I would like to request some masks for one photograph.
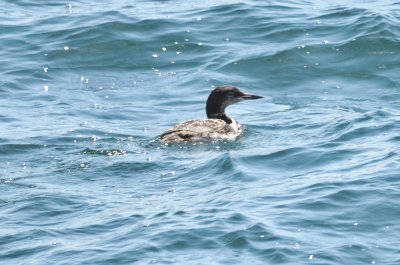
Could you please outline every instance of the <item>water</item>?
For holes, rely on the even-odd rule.
[[[332,1],[181,1],[116,1],[108,3],[86,0],[65,2],[52,0],[42,1],[0,1],[0,59],[0,264],[369,264],[400,264],[399,238],[400,160],[399,149],[400,87],[400,5],[395,1],[354,1],[343,3]],[[249,93],[264,95],[266,99],[241,103],[228,108],[228,113],[246,127],[244,135],[235,142],[210,143],[166,146],[157,141],[157,136],[176,123],[205,116],[205,101],[212,87],[230,83]]]

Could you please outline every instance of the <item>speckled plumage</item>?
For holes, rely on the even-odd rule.
[[[220,119],[205,119],[203,120],[192,120],[176,125],[172,129],[168,130],[161,135],[161,140],[166,143],[171,142],[181,142],[185,141],[190,142],[194,142],[206,140],[233,140],[237,138],[242,132],[242,128],[234,121],[230,124]]]

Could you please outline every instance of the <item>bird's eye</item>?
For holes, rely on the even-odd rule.
[[[234,97],[234,93],[233,92],[229,92],[228,95],[228,97]]]

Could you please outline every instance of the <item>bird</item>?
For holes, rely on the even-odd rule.
[[[206,103],[206,109],[207,119],[191,120],[178,124],[160,135],[160,139],[164,144],[186,142],[197,142],[219,140],[235,140],[243,131],[242,126],[238,124],[235,120],[227,115],[225,111],[226,107],[244,100],[251,100],[263,98],[262,96],[246,94],[242,92],[236,87],[228,85],[216,87],[210,94]]]

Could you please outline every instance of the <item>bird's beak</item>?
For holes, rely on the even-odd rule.
[[[240,97],[245,100],[250,99],[257,99],[264,98],[263,96],[253,95],[245,94],[242,96]]]

